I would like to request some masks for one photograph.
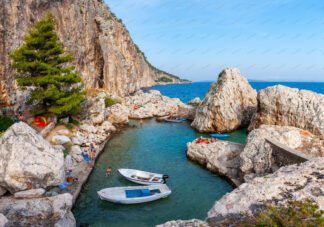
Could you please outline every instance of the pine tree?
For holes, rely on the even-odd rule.
[[[10,56],[13,60],[12,67],[16,69],[17,73],[15,76],[19,86],[34,86],[35,90],[32,92],[27,104],[31,105],[35,101],[43,106],[39,109],[34,110],[36,114],[47,113],[53,113],[60,116],[64,116],[77,113],[81,109],[80,104],[85,98],[85,91],[82,91],[83,84],[80,87],[81,78],[75,70],[75,66],[67,66],[69,61],[73,60],[73,53],[66,54],[60,43],[54,27],[58,24],[52,13],[50,13],[39,21],[34,24],[34,28],[28,28],[27,33],[25,37],[25,41],[20,48],[16,49]]]

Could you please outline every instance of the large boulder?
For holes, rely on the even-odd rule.
[[[226,69],[222,71],[218,78],[218,81],[212,84],[201,104],[198,106],[195,118],[191,126],[201,132],[230,132],[242,127],[248,126],[251,118],[255,112],[257,107],[257,92],[251,87],[246,78],[243,77],[238,69],[235,68],[231,69]]]
[[[242,219],[247,219],[257,214],[264,209],[266,205],[279,206],[285,204],[289,200],[300,200],[309,199],[317,203],[322,211],[324,208],[324,191],[323,186],[324,166],[324,158],[316,158],[316,159],[297,165],[298,164],[283,167],[274,173],[263,177],[255,177],[252,181],[243,184],[238,188],[222,197],[218,202],[217,200],[212,208],[208,213],[208,216],[205,221],[209,223],[231,222],[236,222],[241,223]]]
[[[127,124],[129,123],[128,114],[129,116],[129,111],[128,107],[122,104],[121,104],[118,103],[111,106],[107,109],[107,120],[113,124]]]
[[[193,105],[197,106],[201,104],[202,101],[201,100],[199,97],[196,97],[196,98],[188,102],[189,105]]]
[[[2,197],[0,200],[0,212],[4,214],[8,220],[6,226],[10,227],[31,226],[37,226],[41,227],[45,226],[66,227],[74,227],[76,224],[74,217],[71,211],[72,205],[72,195],[67,193],[51,197],[38,198],[32,199],[17,199],[10,197]]]
[[[12,193],[19,191],[35,188],[36,184],[41,187],[56,186],[60,184],[64,179],[64,162],[63,153],[56,150],[33,129],[23,122],[21,122],[13,125],[6,131],[0,139],[0,186],[7,189]]]
[[[245,147],[240,156],[240,169],[243,175],[249,174],[253,174],[260,175],[273,172],[273,166],[274,162],[272,154],[272,149],[270,145],[266,142],[266,138],[270,138],[275,140],[288,147],[296,150],[313,157],[320,157],[324,156],[324,141],[308,132],[305,131],[298,128],[287,126],[278,126],[262,125],[257,129],[253,130],[248,136]]]
[[[301,90],[280,85],[269,87],[258,92],[258,108],[257,113],[253,118],[249,127],[249,131],[259,127],[262,124],[272,125],[291,126],[307,130],[318,136],[324,137],[324,95],[306,90]]]
[[[195,161],[204,166],[209,170],[227,178],[235,185],[237,186],[241,184],[238,174],[239,166],[240,168],[239,156],[244,147],[244,145],[231,142],[227,141],[217,141],[209,144],[203,143],[199,143],[195,140],[192,142],[187,143],[187,157],[192,160]]]

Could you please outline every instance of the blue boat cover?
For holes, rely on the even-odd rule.
[[[127,190],[125,191],[127,199],[128,198],[142,197],[151,196],[151,191],[148,189],[137,189],[133,190]]]
[[[142,196],[150,196],[151,194],[150,190],[148,189],[142,189],[141,192],[142,192]]]

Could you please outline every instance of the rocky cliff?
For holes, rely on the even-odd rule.
[[[147,61],[144,55],[133,42],[127,30],[120,19],[116,18],[106,5],[99,0],[27,0],[23,1],[17,0],[2,0],[0,3],[0,105],[7,105],[14,102],[17,97],[16,90],[17,86],[13,76],[14,74],[8,54],[22,44],[26,29],[49,12],[52,12],[56,17],[58,21],[57,32],[64,47],[69,51],[74,52],[75,59],[73,63],[82,76],[86,88],[103,88],[107,90],[111,93],[120,96],[124,96],[140,89],[140,88],[153,86],[161,78],[165,77],[171,79],[174,84],[182,81],[178,78],[163,72],[150,65]]]
[[[251,87],[246,78],[243,77],[237,68],[226,69],[221,72],[218,78],[218,81],[212,84],[203,100],[197,109],[195,118],[191,126],[201,132],[220,132],[218,133],[234,131],[239,128],[248,126],[251,118],[257,107],[257,92]]]
[[[307,130],[316,135],[324,138],[324,95],[306,90],[301,90],[280,85],[269,87],[259,91],[258,94],[258,108],[257,113],[253,118],[249,127],[249,132],[263,124],[270,125],[292,126]]]

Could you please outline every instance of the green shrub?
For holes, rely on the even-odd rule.
[[[0,131],[6,131],[10,126],[14,124],[14,122],[11,118],[4,116],[0,116]]]
[[[169,78],[165,77],[162,77],[157,80],[154,81],[156,82],[172,82],[173,80]]]
[[[110,97],[106,97],[105,100],[105,106],[106,108],[111,106],[117,103],[115,100]]]
[[[315,203],[314,203],[309,200],[303,201],[288,201],[286,206],[280,207],[269,207],[264,211],[256,217],[256,222],[252,224],[246,224],[246,226],[263,227],[280,227],[278,226],[287,227],[293,227],[297,226],[304,227],[302,226],[320,227],[324,227],[324,219],[322,216],[324,212],[323,210],[319,210],[319,206]]]
[[[80,122],[76,120],[71,117],[69,117],[69,123],[73,124],[77,126],[80,125]]]
[[[4,131],[0,131],[0,139],[4,133]]]

